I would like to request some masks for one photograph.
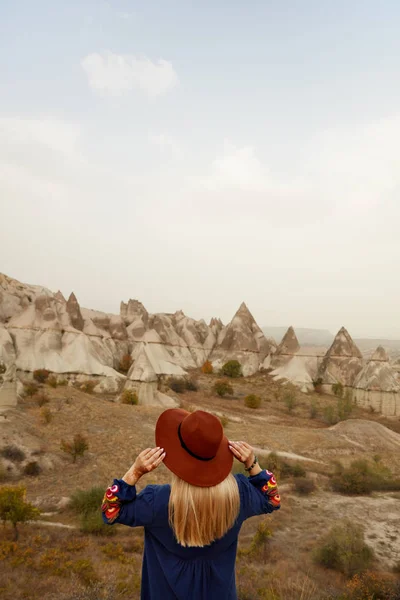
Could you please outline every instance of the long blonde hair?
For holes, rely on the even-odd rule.
[[[169,522],[179,544],[185,547],[203,547],[224,536],[227,531],[233,526],[239,513],[240,503],[239,489],[236,481],[231,473],[227,478],[217,485],[212,487],[201,487],[192,485],[173,475],[169,503]]]

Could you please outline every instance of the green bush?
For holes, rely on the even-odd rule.
[[[47,369],[38,369],[34,371],[33,372],[33,376],[35,380],[39,383],[45,383],[49,377],[50,373]]]
[[[254,409],[258,409],[261,405],[261,398],[258,396],[254,394],[250,394],[245,397],[244,402],[244,403],[246,407]]]
[[[2,456],[12,462],[16,462],[19,463],[25,460],[26,456],[24,452],[18,447],[12,444],[10,444],[1,449],[0,452],[1,456]]]
[[[240,363],[236,360],[230,360],[222,366],[221,370],[221,374],[231,378],[237,378],[242,376],[242,367]]]
[[[331,476],[331,485],[333,490],[344,494],[355,495],[367,495],[376,490],[396,491],[400,489],[400,480],[393,478],[391,471],[380,462],[374,462],[370,463],[362,458],[351,463],[349,467],[345,468],[339,462],[335,464],[335,469]]]
[[[298,494],[303,495],[308,495],[312,493],[316,488],[314,480],[306,477],[296,477],[293,483],[294,489]]]
[[[231,385],[227,382],[222,380],[218,380],[214,385],[213,388],[214,392],[221,397],[223,397],[226,395],[233,395],[233,389]]]
[[[122,392],[121,397],[121,403],[124,404],[133,405],[137,405],[138,403],[138,398],[137,393],[133,390],[132,390],[127,389]]]
[[[90,513],[81,517],[81,531],[88,534],[97,535],[112,535],[117,532],[111,527],[103,522],[101,513],[99,508],[98,511]]]
[[[27,463],[24,468],[24,474],[30,476],[37,476],[41,473],[41,469],[39,465],[36,461],[32,461],[28,463]]]
[[[91,534],[100,535],[111,535],[116,532],[113,528],[105,524],[102,519],[101,506],[105,490],[103,487],[95,486],[87,490],[79,490],[72,495],[71,500],[70,508],[75,514],[79,514],[81,518],[81,531]]]
[[[294,392],[293,391],[289,391],[285,393],[284,398],[284,402],[287,408],[289,413],[291,413],[295,407],[296,405],[296,397]]]
[[[361,526],[350,521],[345,521],[333,527],[325,537],[321,540],[314,553],[315,562],[327,568],[339,571],[349,577],[368,568],[373,558],[373,552],[364,542],[363,530]]]
[[[86,490],[77,490],[71,497],[70,507],[73,512],[80,515],[86,515],[92,512],[96,512],[100,509],[105,492],[105,488],[98,486],[94,486]]]
[[[334,395],[340,398],[343,398],[344,392],[344,388],[342,383],[340,382],[338,382],[332,385],[332,391]]]
[[[14,538],[16,542],[19,536],[18,525],[20,523],[37,519],[41,512],[30,503],[25,501],[26,493],[26,489],[23,487],[1,486],[0,491],[0,519],[5,524],[7,521],[11,523],[14,529]]]
[[[351,397],[346,392],[346,396],[343,398],[338,398],[338,405],[337,412],[339,420],[344,420],[349,418],[352,412],[353,408]]]

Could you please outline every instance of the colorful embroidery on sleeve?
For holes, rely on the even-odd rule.
[[[264,494],[268,496],[269,501],[274,507],[279,508],[280,506],[280,496],[278,491],[277,484],[275,477],[272,472],[266,470],[259,475],[265,474],[263,475],[268,477],[268,481],[261,486],[261,490]]]
[[[120,511],[121,505],[121,501],[115,494],[119,492],[119,486],[115,484],[109,487],[108,487],[105,493],[102,504],[102,510],[108,522],[111,523],[115,521]]]

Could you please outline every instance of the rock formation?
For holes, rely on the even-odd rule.
[[[339,382],[346,386],[353,386],[355,379],[363,367],[362,354],[345,328],[343,326],[337,334],[331,346],[325,355],[318,371],[318,375],[322,380],[325,391],[331,391],[331,385]]]
[[[211,354],[210,360],[213,364],[214,368],[220,368],[227,360],[235,359],[241,362],[244,376],[251,375],[258,371],[265,358],[275,350],[276,346],[274,341],[266,338],[247,307],[245,303],[242,303],[231,322],[219,332],[216,344]]]
[[[311,354],[303,353],[293,327],[289,327],[277,348],[270,361],[269,368],[272,369],[271,375],[276,381],[285,380],[300,388],[305,393],[313,389],[313,383],[317,370],[317,364],[318,356]],[[264,363],[265,369],[268,365]]]
[[[375,410],[384,414],[393,416],[400,415],[400,383],[398,380],[396,371],[389,363],[389,358],[383,347],[379,346],[374,353],[371,358],[359,373],[354,382],[354,399],[358,404],[365,407],[371,407]]]

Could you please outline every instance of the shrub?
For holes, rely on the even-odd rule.
[[[57,381],[57,385],[60,386],[66,386],[68,383],[67,379],[63,378],[62,379],[58,379]]]
[[[306,471],[303,466],[299,463],[295,463],[291,468],[291,473],[293,477],[298,478],[304,478],[306,475]]]
[[[34,371],[33,372],[33,376],[35,380],[39,383],[45,383],[48,378],[50,374],[50,372],[46,369],[38,369]]]
[[[211,362],[207,360],[203,365],[201,369],[201,371],[205,374],[212,374],[214,370]]]
[[[27,396],[31,397],[35,395],[38,392],[39,388],[38,384],[32,381],[33,382],[25,382],[24,385],[24,395]]]
[[[121,403],[131,405],[137,405],[138,403],[138,398],[137,393],[133,390],[126,389],[122,392],[121,397]]]
[[[45,424],[49,424],[51,422],[52,418],[52,413],[50,409],[46,407],[43,407],[41,410],[41,415],[42,419]]]
[[[245,406],[249,408],[256,409],[260,407],[261,405],[261,398],[258,396],[254,394],[250,394],[245,397],[244,402]]]
[[[327,568],[336,570],[342,572],[348,577],[364,570],[370,565],[373,557],[373,552],[364,542],[363,530],[361,526],[350,521],[345,521],[341,524],[334,526],[324,538],[320,542],[314,553],[315,561]]]
[[[318,409],[315,400],[312,400],[310,406],[310,419],[314,419],[317,417],[318,413]]]
[[[314,380],[313,381],[313,385],[315,392],[320,394],[322,391],[323,379],[320,377],[319,377]]]
[[[269,548],[270,541],[273,535],[272,531],[268,525],[268,521],[264,520],[259,523],[256,532],[252,540],[250,547],[247,551],[241,553],[247,555],[252,558],[258,558],[264,561],[266,560]]]
[[[351,415],[353,408],[352,402],[350,397],[346,394],[347,395],[343,398],[338,398],[338,407],[337,411],[338,417],[339,420],[343,420],[347,419]]]
[[[375,490],[384,490],[391,491],[400,490],[400,480],[394,479],[390,470],[379,462],[368,463],[366,460],[361,459],[352,462],[348,468],[344,468],[340,463],[336,463],[334,472],[331,476],[331,484],[333,490],[344,494],[355,495],[364,495],[369,494]]]
[[[50,387],[55,388],[57,388],[58,384],[58,381],[56,376],[52,375],[47,379],[47,383]]]
[[[340,398],[343,398],[344,392],[344,388],[342,383],[340,382],[336,382],[338,383],[332,384],[332,391],[334,395]]]
[[[83,392],[88,394],[92,394],[97,384],[97,382],[93,380],[89,380],[84,382],[79,386],[79,387]]]
[[[40,466],[39,466],[38,462],[34,461],[30,461],[32,462],[27,463],[24,468],[24,474],[28,476],[37,476],[40,474],[41,470]]]
[[[38,406],[41,407],[42,407],[50,401],[49,397],[45,393],[41,392],[42,393],[37,393],[33,398],[33,399]]]
[[[298,477],[294,479],[294,489],[298,494],[303,495],[308,495],[312,493],[316,488],[314,480],[306,477]]]
[[[6,445],[0,452],[0,454],[5,458],[13,462],[17,462],[18,463],[23,461],[26,457],[25,453],[19,448],[17,446],[13,445]]]
[[[104,488],[99,486],[94,486],[86,490],[77,490],[71,497],[70,507],[73,512],[80,515],[85,515],[100,510],[104,494]]]
[[[222,366],[221,370],[221,374],[231,378],[237,378],[242,376],[242,367],[240,363],[236,360],[230,360]]]
[[[284,402],[286,406],[289,413],[291,413],[295,407],[296,405],[296,397],[293,391],[290,391],[285,393],[284,398]]]
[[[346,584],[346,592],[343,597],[341,595],[342,600],[395,600],[400,598],[400,585],[395,583],[390,577],[383,573],[375,572],[366,572],[364,573],[354,575],[350,581]]]
[[[15,540],[18,540],[19,535],[18,528],[18,524],[38,518],[40,511],[31,504],[25,501],[26,491],[24,487],[16,487],[7,486],[0,488],[0,518],[5,524],[8,520],[12,525],[14,529],[14,534]]]
[[[67,442],[62,439],[60,449],[66,453],[71,455],[74,464],[78,456],[83,456],[84,454],[89,448],[87,440],[82,434],[76,434],[74,437],[72,442]]]
[[[276,477],[278,477],[281,471],[282,467],[282,462],[279,456],[275,452],[271,452],[268,456],[266,461],[268,470],[273,472]]]
[[[327,424],[332,425],[336,424],[338,421],[338,417],[336,412],[333,406],[329,405],[323,408],[323,416],[324,420]]]
[[[118,371],[119,371],[124,374],[128,373],[133,361],[132,358],[130,354],[124,354],[119,363],[118,367]]]
[[[112,535],[117,532],[103,522],[101,512],[99,508],[96,512],[91,512],[87,514],[82,516],[81,521],[81,526],[80,528],[82,532],[87,533],[94,535]]]
[[[214,385],[213,388],[214,392],[221,397],[223,397],[226,395],[232,395],[233,393],[233,389],[231,385],[227,382],[222,380],[218,380]]]
[[[196,380],[192,378],[185,380],[185,385],[187,390],[197,392],[198,390],[198,384]]]
[[[0,375],[3,375],[6,371],[6,367],[4,363],[5,362],[0,362]]]
[[[184,392],[186,388],[186,384],[184,379],[170,377],[167,383],[170,389],[179,394],[184,393]]]

